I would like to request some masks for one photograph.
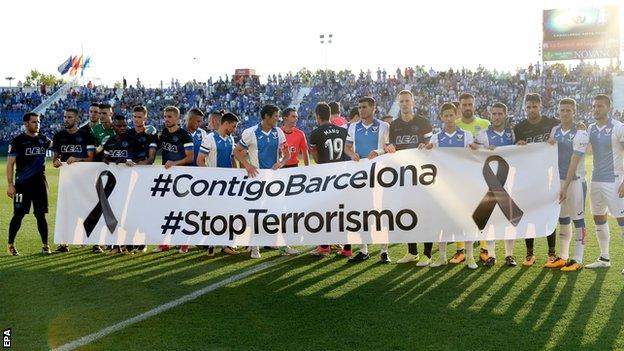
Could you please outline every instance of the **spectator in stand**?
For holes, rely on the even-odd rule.
[[[378,79],[374,80],[369,72],[331,71],[320,71],[315,73],[305,70],[295,74],[269,76],[266,82],[262,83],[255,77],[244,77],[238,80],[228,79],[210,79],[205,82],[192,81],[182,84],[173,78],[170,85],[151,89],[142,84],[135,86],[127,86],[120,98],[116,88],[103,86],[79,87],[72,88],[46,109],[40,133],[50,135],[63,129],[63,112],[65,108],[77,108],[80,114],[86,114],[92,101],[103,101],[115,104],[115,112],[131,118],[133,106],[144,105],[152,115],[160,115],[165,106],[174,105],[186,111],[194,107],[208,111],[228,110],[238,115],[241,121],[238,130],[243,130],[260,122],[256,113],[266,102],[282,106],[290,106],[295,92],[304,85],[312,90],[304,97],[298,109],[299,120],[297,126],[308,136],[315,124],[314,109],[318,101],[336,101],[347,111],[357,105],[357,97],[364,95],[374,96],[381,111],[390,111],[396,94],[408,84],[414,96],[415,106],[420,106],[416,113],[430,120],[432,125],[439,126],[439,106],[444,102],[457,100],[461,91],[471,91],[475,97],[475,115],[487,117],[487,107],[497,101],[507,104],[510,124],[516,124],[526,118],[522,100],[526,93],[537,92],[543,93],[543,113],[547,116],[555,116],[557,111],[557,101],[564,97],[573,97],[578,103],[577,118],[588,125],[592,121],[591,106],[593,96],[599,93],[612,94],[612,76],[621,74],[622,70],[615,66],[603,68],[596,65],[583,63],[569,69],[559,65],[536,65],[511,72],[500,72],[479,67],[475,70],[457,69],[438,71],[420,66],[406,67],[403,75],[384,75],[382,68]],[[22,131],[22,115],[35,108],[46,98],[36,86],[0,90],[0,140],[7,142]],[[159,118],[153,126],[161,130],[164,122]],[[52,93],[59,87],[47,87],[46,93]],[[621,119],[621,111],[615,111],[614,118]],[[235,139],[240,138],[240,132],[235,132]]]

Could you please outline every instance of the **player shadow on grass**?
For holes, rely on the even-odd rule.
[[[61,266],[34,266],[24,269],[18,267],[5,270],[12,283],[24,287],[41,285],[57,287],[54,299],[49,299],[45,288],[29,294],[28,301],[33,298],[46,303],[37,307],[38,319],[26,318],[21,319],[27,306],[16,302],[5,310],[8,316],[15,316],[6,322],[23,332],[21,339],[33,341],[27,349],[40,349],[51,343],[57,346],[93,332],[112,324],[147,311],[159,305],[180,297],[196,289],[195,284],[204,286],[246,271],[251,267],[262,262],[267,262],[278,258],[270,256],[260,261],[251,261],[246,255],[209,258],[202,251],[188,254],[182,256],[176,253],[166,254],[149,254],[142,257],[129,257],[119,256],[119,260],[107,256],[76,253],[62,256],[67,264],[82,263],[65,269]],[[137,270],[127,278],[117,279],[127,272],[122,265],[117,267],[116,262],[130,262]],[[102,315],[101,306],[116,306]],[[79,267],[96,269],[90,274],[83,270],[76,271]],[[133,259],[142,259],[143,263],[132,262]],[[149,271],[139,271],[143,268],[156,268]],[[47,257],[41,257],[42,262],[49,262]],[[49,336],[49,330],[54,330],[55,335]],[[234,265],[238,263],[244,263],[243,267]]]
[[[277,287],[278,291],[282,292],[287,291],[295,291],[304,286],[310,286],[331,276],[342,275],[350,271],[348,277],[358,273],[357,268],[364,268],[366,265],[348,264],[345,259],[338,256],[334,258],[321,258],[308,255],[302,255],[283,265],[278,265],[265,270],[260,274],[265,276],[270,275],[275,277],[266,285],[269,287]],[[296,273],[291,273],[296,270]],[[255,279],[256,277],[250,278]]]
[[[253,304],[253,287],[262,287],[262,293],[271,297],[265,303],[292,304],[294,316],[302,326],[314,321],[307,313],[296,313],[298,306],[332,306],[337,311],[347,311],[336,320],[366,327],[360,329],[338,326],[314,336],[319,339],[338,337],[338,344],[317,344],[328,346],[356,347],[361,339],[372,339],[370,344],[359,346],[399,349],[410,349],[418,339],[418,349],[460,349],[478,349],[485,343],[492,349],[609,349],[622,347],[620,328],[624,321],[624,293],[621,289],[608,314],[599,325],[598,335],[590,335],[588,343],[588,323],[593,322],[605,281],[609,271],[585,271],[566,274],[539,268],[512,268],[498,266],[470,271],[463,265],[432,268],[418,268],[413,265],[381,265],[372,260],[358,264],[350,264],[341,258],[320,258],[301,255],[260,272],[236,284],[236,289],[252,295],[243,302]],[[48,329],[54,326],[60,313],[65,313],[67,306],[77,306],[79,313],[63,317],[80,325],[68,332],[54,327],[56,345],[72,340],[186,294],[197,285],[203,286],[245,271],[252,266],[280,258],[268,255],[261,260],[251,262],[246,255],[208,259],[202,253],[194,252],[181,256],[175,253],[127,257],[119,256],[112,260],[104,255],[91,256],[87,251],[59,257],[63,263],[59,266],[51,265],[48,257],[27,260],[27,265],[10,265],[4,270],[15,286],[31,286],[36,282],[53,281],[54,285],[76,291],[70,295],[60,291],[54,300],[38,308],[41,321],[33,328],[18,322],[21,330],[27,329],[24,336],[44,345]],[[301,347],[301,337],[293,331],[274,330],[284,349]],[[19,315],[24,306],[8,306],[7,315]],[[104,318],[101,314],[101,305],[116,304]],[[579,277],[593,277],[590,285],[579,286]],[[214,298],[212,293],[196,302],[199,307]],[[45,300],[43,289],[28,298]],[[241,263],[246,264],[228,271],[226,266]],[[579,300],[575,294],[586,289],[586,293]],[[91,275],[84,275],[90,269],[97,270]],[[82,325],[81,320],[96,320]],[[234,318],[233,324],[245,315]]]
[[[359,300],[376,311],[396,308],[391,304],[407,300],[412,307],[393,315],[389,314],[387,323],[403,322],[409,309],[419,310],[420,322],[442,317],[431,326],[412,334],[407,329],[405,335],[395,336],[408,341],[409,336],[419,339],[422,331],[444,336],[443,341],[431,340],[417,346],[427,349],[451,348],[474,349],[482,347],[484,342],[494,349],[578,349],[588,331],[586,327],[597,306],[601,289],[605,280],[606,272],[587,272],[596,275],[587,293],[578,304],[572,304],[574,291],[578,289],[578,273],[568,274],[558,271],[530,268],[510,268],[502,266],[474,271],[467,270],[464,266],[449,266],[439,269],[421,269],[404,265],[384,266],[368,263],[357,265],[342,264],[336,267],[327,268],[315,276],[306,278],[307,269],[287,279],[274,280],[269,277],[281,276],[308,264],[307,259],[290,261],[287,267],[276,266],[262,276],[251,278],[241,286],[260,284],[268,284],[272,298],[277,300],[298,295],[299,299],[329,299],[334,305],[338,294],[338,310],[353,307],[349,301]],[[621,346],[621,342],[618,338],[619,328],[624,320],[624,310],[616,307],[624,305],[624,292],[621,292],[616,301],[595,342],[586,344],[581,348],[604,349]],[[355,324],[366,325],[372,321],[366,316],[359,316],[357,308],[352,315]],[[353,282],[361,279],[365,275],[373,278],[353,287]],[[332,279],[331,283],[315,288],[325,280]],[[370,327],[366,331],[375,334],[374,328]],[[384,271],[376,277],[375,270]],[[309,300],[302,304],[316,304]],[[454,321],[450,325],[443,321]],[[267,277],[272,283],[266,283]],[[345,287],[345,293],[339,293]]]
[[[33,254],[24,256],[17,259],[18,262],[1,267],[9,269],[22,269],[20,270],[53,268],[54,269],[72,266],[82,266],[89,262],[104,261],[105,257],[104,255],[94,255],[90,253],[90,249],[77,249],[65,254],[54,254],[50,256],[44,256],[40,254]]]
[[[624,308],[621,307],[624,306],[624,289],[620,289],[619,294],[614,304],[608,319],[604,323],[602,331],[596,338],[598,346],[604,345],[608,348],[624,348],[624,342],[618,331],[617,327],[624,325]],[[585,309],[588,314],[592,313],[589,310]],[[593,293],[599,294],[599,291],[593,291]],[[615,326],[615,328],[608,328],[608,326]],[[606,271],[601,274],[605,275]],[[619,341],[619,345],[615,344]]]

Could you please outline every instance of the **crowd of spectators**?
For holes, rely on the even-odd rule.
[[[27,89],[19,88],[17,89],[12,89],[0,90],[0,140],[10,140],[14,134],[13,131],[16,127],[16,120],[19,121],[24,112],[32,109],[40,104],[47,96],[42,94],[39,89]],[[17,128],[19,131],[19,125],[18,123]]]
[[[242,119],[239,131],[258,122],[258,112],[263,104],[271,103],[284,108],[292,105],[299,90],[304,87],[310,88],[310,92],[299,101],[299,127],[308,134],[316,123],[313,114],[315,104],[320,101],[339,101],[342,108],[342,115],[357,105],[357,99],[362,96],[373,96],[377,102],[378,117],[389,113],[399,91],[407,88],[413,92],[419,114],[438,124],[438,108],[443,103],[457,100],[461,92],[469,92],[476,96],[477,114],[485,118],[489,117],[488,106],[497,101],[505,103],[509,108],[509,114],[513,123],[523,118],[523,95],[534,91],[542,95],[544,108],[543,115],[556,117],[556,103],[563,97],[573,97],[578,103],[577,117],[587,123],[591,121],[591,98],[598,93],[612,94],[612,76],[623,74],[619,67],[611,66],[607,68],[582,63],[574,67],[533,65],[513,72],[500,72],[479,67],[475,70],[459,69],[444,71],[427,70],[422,66],[411,67],[388,74],[385,70],[352,72],[347,70],[336,72],[331,70],[312,72],[304,69],[295,74],[279,75],[269,75],[263,84],[257,76],[239,77],[228,77],[202,82],[193,81],[182,84],[173,79],[168,87],[146,88],[137,80],[136,86],[126,86],[115,88],[89,85],[70,89],[67,94],[47,108],[42,125],[42,132],[50,135],[62,128],[63,108],[77,107],[86,121],[89,104],[94,101],[112,103],[116,114],[126,115],[130,121],[132,107],[141,104],[148,108],[149,123],[161,130],[163,121],[160,117],[165,106],[174,105],[184,111],[197,107],[207,112],[222,110],[232,111]],[[22,114],[33,109],[54,92],[23,88],[0,90],[0,141],[5,143],[20,132]],[[613,111],[613,117],[622,119],[622,111]]]

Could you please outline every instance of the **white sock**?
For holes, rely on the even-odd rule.
[[[368,254],[368,245],[366,244],[361,244],[360,247],[360,252],[364,254]]]
[[[467,241],[465,242],[466,256],[466,260],[468,260],[470,258],[474,258],[474,253],[473,242],[471,241]]]
[[[489,240],[491,241],[487,241],[487,248],[489,256],[496,258],[496,253],[495,248],[496,244],[494,240]]]
[[[596,234],[598,241],[601,253],[601,257],[605,259],[609,259],[609,247],[610,237],[609,228],[607,223],[603,224],[596,224]]]
[[[560,257],[565,260],[568,260],[569,256],[569,250],[570,244],[572,237],[572,228],[570,223],[566,225],[560,225]]]
[[[505,248],[505,256],[513,256],[514,252],[514,239],[504,240]]]
[[[438,244],[439,248],[439,255],[441,260],[446,261],[447,259],[447,243],[445,242],[441,242]]]
[[[381,244],[381,253],[387,253],[388,251],[388,244]]]
[[[582,263],[584,254],[585,242],[586,232],[586,228],[584,227],[580,227],[582,228],[576,228],[576,232],[574,252],[574,260],[578,262],[578,263]]]

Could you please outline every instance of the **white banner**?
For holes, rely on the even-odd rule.
[[[494,151],[458,149],[406,150],[374,159],[277,170],[261,170],[258,177],[249,179],[243,169],[177,167],[167,170],[160,166],[134,166],[82,163],[62,166],[60,173],[55,234],[55,243],[90,244],[160,244],[227,245],[291,245],[473,241],[478,240],[528,238],[549,235],[556,226],[559,213],[558,195],[559,187],[556,147],[544,144],[502,147]]]

